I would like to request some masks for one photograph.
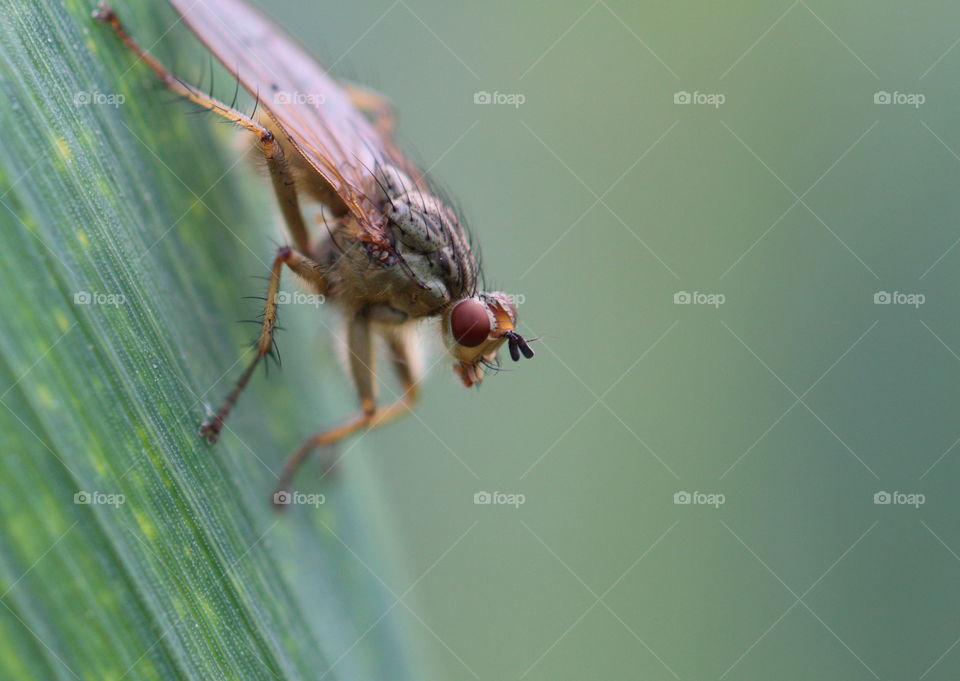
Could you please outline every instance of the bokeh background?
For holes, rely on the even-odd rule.
[[[146,488],[165,491],[152,477],[171,467],[221,508],[238,508],[238,524],[272,532],[259,549],[279,557],[288,596],[329,616],[339,601],[319,583],[347,582],[364,603],[342,599],[358,619],[338,627],[319,617],[304,624],[325,649],[290,653],[299,659],[342,662],[333,678],[385,678],[370,649],[405,639],[397,659],[425,654],[429,679],[955,679],[960,673],[960,418],[960,275],[960,8],[951,3],[704,2],[367,0],[361,3],[278,0],[259,3],[340,75],[390,96],[400,113],[398,139],[457,198],[482,247],[488,284],[518,296],[522,329],[539,340],[534,361],[510,364],[475,392],[462,389],[436,344],[426,347],[427,378],[417,414],[341,446],[335,480],[311,461],[297,485],[327,494],[337,512],[298,507],[278,523],[262,499],[285,455],[312,428],[354,408],[352,388],[333,368],[335,315],[303,305],[284,309],[283,372],[255,380],[221,446],[138,467]],[[138,144],[114,126],[147,162],[127,177],[130,195],[149,202],[151,185],[183,196],[183,205],[144,213],[130,248],[161,290],[143,294],[162,320],[185,300],[229,316],[253,316],[260,284],[234,286],[262,269],[280,235],[269,189],[248,165],[227,160],[232,131],[198,116],[188,124],[212,129],[209,146],[180,149],[175,138],[188,108],[170,102],[143,66],[131,66],[116,81],[132,97],[156,96],[156,109],[120,111],[151,134]],[[161,361],[153,383],[195,405],[181,381],[212,402],[226,389],[221,380],[247,333],[198,321],[166,331],[190,370],[183,381]],[[85,525],[33,570],[32,561],[51,541],[8,560],[19,597],[53,593],[59,566],[81,558]],[[188,79],[206,77],[207,62],[180,24],[166,34],[134,31]],[[5,381],[30,369],[17,391],[33,396],[58,367],[24,352]],[[131,22],[161,15],[153,26],[171,25],[173,14],[161,4],[132,3]],[[71,49],[108,53],[104,32],[86,25]],[[5,512],[28,537],[41,525],[11,501]],[[200,204],[216,180],[215,201],[234,228],[215,222]],[[69,459],[87,472],[99,462],[126,461],[100,450]],[[11,146],[12,179],[29,176],[25,149]],[[353,510],[386,519],[372,543]],[[211,267],[223,267],[223,286],[193,287]],[[174,543],[158,569],[186,570]],[[199,162],[220,153],[229,169],[222,178]],[[80,333],[67,338],[56,353],[82,352]],[[21,453],[24,467],[47,456],[34,445]],[[91,3],[67,0],[70,13],[85,20]],[[229,100],[234,87],[221,71],[216,91]],[[381,574],[384,556],[397,556],[403,568]],[[71,289],[36,294],[52,306]],[[474,503],[486,493],[524,503]],[[86,321],[111,314],[67,309]],[[181,419],[192,440],[197,413]],[[71,264],[81,247],[64,242]],[[22,466],[9,456],[10,480]]]
[[[408,624],[426,642],[442,679],[953,678],[960,674],[960,530],[956,489],[960,467],[960,317],[957,313],[960,223],[960,8],[950,3],[650,2],[457,3],[383,0],[352,4],[277,2],[264,5],[342,75],[370,84],[393,99],[401,115],[399,136],[459,199],[482,245],[487,275],[494,285],[526,297],[519,310],[525,330],[540,337],[535,360],[507,368],[472,394],[460,389],[442,358],[430,374],[419,415],[368,436],[354,454],[378,472],[413,579],[443,557],[411,594],[421,621]],[[522,507],[473,505],[480,490],[524,494]],[[674,504],[677,491],[723,494],[722,506]],[[723,295],[722,306],[674,304],[676,292]],[[925,495],[921,506],[873,503],[883,491]],[[921,294],[921,305],[897,304],[874,304],[877,292]],[[523,105],[473,103],[477,91],[523,96]],[[693,103],[674,103],[685,91]]]

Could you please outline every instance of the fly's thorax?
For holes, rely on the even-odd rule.
[[[330,276],[336,280],[333,299],[349,311],[373,307],[384,323],[400,323],[412,319],[418,319],[435,315],[449,304],[450,293],[443,280],[437,277],[429,259],[420,254],[408,253],[399,245],[393,246],[397,253],[386,262],[376,257],[367,246],[355,238],[356,230],[350,227],[351,220],[348,216],[341,224],[338,243],[339,247],[333,246],[328,250],[330,258]]]
[[[476,281],[477,267],[461,224],[453,210],[422,184],[415,183],[408,174],[391,165],[380,165],[375,172],[377,202],[391,236],[394,249],[404,263],[399,269],[402,275],[415,278],[415,284],[440,307],[472,290]]]
[[[427,254],[438,250],[450,242],[449,232],[453,229],[459,229],[459,224],[453,212],[437,198],[416,189],[393,198],[383,206],[384,212],[399,242],[411,251]]]
[[[379,164],[372,176],[371,186],[365,187],[365,199],[369,204],[371,218],[388,239],[374,243],[362,239],[364,227],[348,214],[340,218],[337,230],[339,246],[334,267],[339,282],[337,295],[348,308],[375,306],[379,310],[395,311],[384,318],[415,319],[438,315],[455,301],[470,295],[474,288],[477,275],[477,266],[467,242],[463,228],[452,209],[431,192],[425,182],[415,183],[408,174],[391,165]]]
[[[384,165],[379,167],[375,175],[377,186],[378,204],[398,242],[411,252],[426,254],[434,252],[450,244],[463,231],[455,214],[447,205],[421,186],[413,182],[409,175],[391,165]]]

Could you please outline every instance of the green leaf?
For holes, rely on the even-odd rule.
[[[260,303],[242,296],[262,295],[265,284],[250,275],[265,275],[281,233],[269,183],[241,158],[234,130],[176,101],[90,12],[92,3],[70,0],[0,0],[0,454],[0,678],[11,679],[395,679],[419,678],[410,644],[395,620],[394,594],[386,585],[399,575],[374,477],[352,451],[336,480],[320,480],[320,465],[313,461],[298,479],[298,490],[326,495],[325,504],[275,514],[267,501],[283,459],[307,434],[343,419],[354,406],[331,349],[333,314],[306,306],[286,306],[280,343],[287,371],[255,377],[220,443],[211,449],[196,434],[210,404],[222,399],[246,359],[257,328],[235,322],[258,316]],[[147,47],[160,40],[156,56],[194,73],[207,69],[208,59],[166,5],[143,0],[116,7],[128,27]]]

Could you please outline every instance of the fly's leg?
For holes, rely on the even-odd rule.
[[[248,130],[256,135],[267,163],[274,189],[290,235],[297,249],[304,253],[311,252],[308,231],[300,210],[295,180],[281,145],[270,130],[256,120],[186,83],[171,73],[157,60],[143,49],[127,32],[109,5],[102,3],[93,12],[93,18],[103,23],[107,23],[130,50],[151,69],[168,89],[198,105]]]
[[[403,393],[397,400],[383,407],[376,407],[373,360],[373,348],[369,319],[359,315],[351,324],[348,337],[351,370],[360,400],[361,412],[339,425],[319,432],[305,440],[285,462],[274,496],[275,504],[279,492],[288,492],[294,476],[311,452],[316,449],[329,446],[363,428],[374,428],[385,424],[412,409],[418,398],[419,369],[413,355],[413,350],[402,327],[386,330],[384,334],[392,363],[403,387]]]
[[[339,81],[354,107],[369,115],[375,128],[384,135],[392,136],[395,127],[396,117],[392,102],[385,96],[369,88],[345,81]]]
[[[177,94],[223,117],[255,134],[267,163],[276,195],[296,250],[286,246],[279,249],[272,266],[262,326],[255,357],[241,376],[236,385],[214,417],[201,425],[200,432],[212,444],[218,439],[224,420],[236,402],[262,358],[270,352],[276,323],[276,300],[282,267],[287,266],[322,292],[326,291],[327,283],[320,265],[302,254],[311,252],[309,236],[300,209],[295,181],[281,145],[270,130],[256,120],[229,106],[179,79],[148,53],[128,34],[109,5],[102,3],[93,13],[94,18],[109,25],[128,48],[152,70],[166,87]]]
[[[291,454],[285,463],[273,497],[276,506],[279,492],[287,492],[296,472],[313,450],[320,447],[328,446],[358,430],[367,424],[376,410],[375,401],[375,391],[374,354],[370,322],[366,315],[359,313],[351,321],[348,328],[347,344],[350,357],[350,368],[360,402],[361,413],[338,426],[319,432],[306,440]]]
[[[221,407],[212,418],[201,424],[199,432],[211,445],[217,441],[226,418],[242,392],[260,361],[271,352],[273,345],[273,335],[277,321],[277,296],[279,289],[282,268],[285,265],[297,274],[320,288],[325,285],[325,277],[319,264],[288,246],[282,246],[278,250],[271,269],[260,335],[256,345],[256,354],[241,376]]]

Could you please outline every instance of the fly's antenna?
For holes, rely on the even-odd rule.
[[[529,346],[527,341],[519,334],[511,330],[503,333],[503,336],[507,339],[510,354],[512,361],[519,361],[521,354],[528,359],[533,358],[535,353]]]

